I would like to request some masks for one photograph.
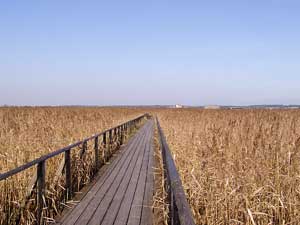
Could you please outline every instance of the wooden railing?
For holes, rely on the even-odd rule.
[[[160,147],[162,152],[164,168],[164,175],[166,179],[165,184],[165,189],[168,194],[167,198],[169,206],[168,224],[175,225],[194,225],[195,223],[184,191],[180,177],[177,170],[165,137],[161,127],[157,118],[156,118],[159,136],[160,143]]]
[[[46,171],[46,166],[45,168],[46,161],[52,158],[61,154],[64,154],[64,159],[58,169],[60,174],[64,169],[65,177],[65,196],[66,200],[70,200],[73,196],[72,183],[71,151],[76,147],[81,147],[80,158],[84,155],[87,148],[87,143],[93,140],[94,144],[94,165],[96,172],[101,166],[100,157],[99,142],[101,137],[104,150],[102,153],[102,155],[105,161],[108,160],[112,153],[111,150],[111,145],[116,141],[118,146],[122,145],[124,140],[124,136],[130,133],[133,128],[144,118],[148,118],[149,116],[147,113],[134,119],[117,126],[94,135],[90,137],[48,154],[34,160],[14,169],[4,173],[0,175],[0,181],[6,180],[8,178],[34,166],[37,165],[37,169],[36,174],[33,179],[30,186],[29,192],[26,197],[26,198],[30,197],[33,189],[36,188],[37,192],[37,198],[36,205],[37,203],[36,219],[37,224],[43,224],[43,211],[45,195]],[[26,205],[26,201],[24,204]]]

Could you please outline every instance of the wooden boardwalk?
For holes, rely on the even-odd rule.
[[[134,225],[141,224],[143,225],[152,224],[152,211],[153,181],[153,174],[152,170],[153,164],[153,134],[154,120],[149,120],[123,148],[104,173],[95,183],[77,205],[66,213],[57,223],[62,225],[82,225],[86,224],[97,225],[103,224],[107,225],[112,224],[120,225],[127,224]]]

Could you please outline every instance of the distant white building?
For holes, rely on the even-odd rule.
[[[219,109],[222,107],[215,105],[209,105],[204,107],[206,109]]]
[[[175,108],[183,108],[183,106],[178,104],[177,105],[176,103]]]

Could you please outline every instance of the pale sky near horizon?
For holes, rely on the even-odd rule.
[[[19,105],[137,105],[170,104],[201,105],[211,104],[228,105],[270,104],[300,104],[300,0],[251,0],[171,1],[158,0],[150,1],[49,1],[0,1],[0,104]]]

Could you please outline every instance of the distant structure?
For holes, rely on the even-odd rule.
[[[183,106],[178,104],[177,105],[176,103],[175,108],[183,108]]]
[[[209,105],[204,107],[206,109],[219,109],[222,107],[215,105]]]
[[[229,109],[243,109],[243,107],[237,106],[233,106],[229,107]]]

